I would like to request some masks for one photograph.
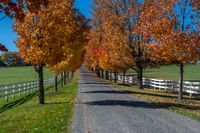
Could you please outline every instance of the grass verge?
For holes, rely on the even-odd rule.
[[[53,87],[50,87],[45,93],[45,100],[46,104],[42,105],[38,105],[38,97],[35,97],[39,94],[35,94],[29,95],[24,98],[18,99],[19,104],[15,104],[18,105],[11,109],[7,108],[3,111],[0,114],[0,132],[6,133],[9,132],[21,133],[32,132],[48,133],[51,132],[67,132],[70,130],[71,122],[70,123],[73,113],[74,105],[76,97],[78,85],[77,81],[77,77],[63,88],[59,87],[58,90],[59,90],[57,94],[54,93],[54,91]],[[12,103],[17,101],[13,101],[7,105],[0,107],[1,109],[7,107]],[[28,100],[26,102],[26,99],[30,99]]]
[[[200,121],[200,97],[198,96],[191,97],[185,95],[183,100],[181,101],[178,100],[177,96],[178,94],[172,92],[168,92],[163,90],[152,89],[148,89],[146,88],[143,90],[136,89],[136,87],[134,86],[124,86],[120,84],[112,84],[112,85],[114,88],[119,89],[125,92],[135,96],[139,98],[144,100],[149,101],[154,104],[161,106],[161,107],[178,113],[191,118],[195,120]]]

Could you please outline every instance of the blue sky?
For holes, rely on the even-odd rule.
[[[4,44],[8,49],[10,51],[17,51],[17,49],[14,43],[15,39],[16,41],[17,35],[17,34],[13,32],[12,25],[13,20],[12,20],[9,18],[5,18],[4,20],[0,21],[0,27],[1,25],[0,32],[0,43]],[[91,12],[90,5],[92,4],[92,0],[76,0],[75,5],[75,7],[79,9],[87,18],[92,16],[91,15],[90,12]],[[0,17],[2,16],[1,14]]]

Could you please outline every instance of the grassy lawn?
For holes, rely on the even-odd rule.
[[[56,95],[54,92],[53,86],[50,86],[45,93],[45,100],[46,104],[42,105],[38,105],[38,98],[37,93],[32,93],[25,97],[12,102],[10,102],[1,106],[0,107],[0,111],[3,113],[0,113],[0,132],[6,133],[9,132],[21,133],[32,132],[38,132],[42,133],[45,132],[47,133],[52,132],[68,132],[70,128],[71,124],[71,120],[73,112],[75,100],[76,98],[78,84],[77,81],[77,75],[76,77],[73,81],[69,83],[63,88],[59,87],[58,89],[59,91]]]
[[[24,81],[31,80],[37,80],[38,78],[37,74],[32,66],[27,66],[29,67],[0,67],[0,84],[12,83]],[[46,79],[52,76],[52,74],[48,69],[44,69],[44,78]]]
[[[167,79],[178,80],[179,78],[179,66],[175,65],[169,65],[167,66],[162,66],[159,68],[148,68],[144,70],[144,77],[154,78],[163,79]],[[186,80],[200,80],[200,64],[196,64],[198,65],[185,65],[184,78]],[[136,74],[134,70],[129,70],[127,74],[128,75],[136,75]]]
[[[152,89],[148,89],[146,88],[143,90],[136,89],[136,87],[134,86],[125,86],[118,84],[112,84],[114,88],[116,88],[124,91],[139,98],[144,100],[149,101],[154,104],[160,105],[163,108],[173,111],[191,118],[196,120],[200,121],[200,96],[198,96],[190,97],[185,95],[184,98],[184,100],[180,101],[178,100],[177,96],[178,94],[170,92],[167,92],[163,90]]]

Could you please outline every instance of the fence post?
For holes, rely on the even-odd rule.
[[[132,85],[134,85],[134,80],[132,76]]]
[[[12,96],[14,100],[15,98],[15,85],[13,85],[13,95]]]
[[[31,91],[30,86],[30,82],[28,82],[28,94],[30,94],[30,89]]]
[[[37,83],[38,82],[34,81],[34,91],[38,90],[37,89]]]
[[[192,83],[190,83],[190,97],[192,96],[192,92],[191,94],[192,90]]]
[[[174,90],[174,81],[171,82],[172,86],[172,90]]]
[[[6,85],[5,88],[5,101],[8,102],[8,90],[7,92],[8,87]]]
[[[19,96],[21,96],[21,86],[19,82],[18,86],[19,88]]]
[[[26,83],[22,84],[24,85],[24,95],[26,95]]]

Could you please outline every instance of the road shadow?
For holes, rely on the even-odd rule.
[[[150,103],[143,101],[145,102],[131,101],[113,100],[105,100],[101,101],[95,101],[84,103],[90,105],[108,106],[110,105],[110,106],[114,105],[113,106],[119,105],[120,106],[130,106],[135,107],[152,108],[168,108],[175,107],[184,109],[195,110],[200,110],[200,106],[186,105],[181,103],[163,102]],[[126,91],[121,91],[114,90],[110,91],[92,91],[82,92],[80,93],[97,94],[97,93],[104,94],[139,94],[143,95],[154,96],[164,98],[172,98],[177,99],[177,96],[171,96],[156,94],[147,93],[143,92]],[[199,100],[199,96],[198,98],[184,98],[187,100]]]
[[[110,83],[102,82],[81,82],[79,83],[84,85],[91,84],[96,84],[99,85],[97,84],[102,85],[108,85]]]
[[[86,104],[92,106],[120,106],[131,107],[135,107],[150,108],[154,109],[158,108],[162,108],[163,107],[155,104],[152,104],[147,102],[137,101],[121,100],[102,100],[100,101],[94,101],[82,103],[82,104]]]
[[[176,107],[184,109],[195,110],[193,111],[197,110],[200,110],[200,106],[195,106],[185,105],[181,104],[173,103],[160,102],[155,104],[156,103],[150,103],[143,101],[145,102],[141,101],[137,101],[121,100],[103,100],[99,101],[94,101],[82,103],[82,104],[86,104],[92,106],[120,106],[129,107],[133,107],[137,108],[135,107],[148,108],[154,109],[165,108]]]
[[[92,91],[80,92],[83,93],[98,93],[111,94],[132,94],[132,92],[130,91],[121,91],[114,90],[110,91]]]

